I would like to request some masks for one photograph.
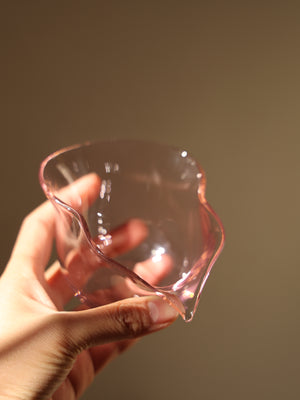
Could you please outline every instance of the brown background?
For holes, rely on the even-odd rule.
[[[184,398],[215,399],[300,399],[299,374],[299,281],[299,200],[300,56],[299,51],[300,7],[297,1],[87,1],[1,1],[1,116],[0,120],[1,136],[1,268],[6,264],[19,225],[24,215],[44,199],[37,178],[39,163],[49,153],[68,144],[109,137],[153,139],[179,146],[191,151],[207,171],[209,200],[223,220],[227,234],[226,247],[207,283],[194,321],[188,325],[179,320],[171,329],[146,338],[133,349],[106,368],[82,399],[180,400]]]

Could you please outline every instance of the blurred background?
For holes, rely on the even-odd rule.
[[[0,160],[1,194],[1,270],[6,265],[22,218],[45,198],[37,180],[39,164],[50,153],[65,146],[90,140],[113,138],[140,138],[168,143],[188,150],[199,160],[208,175],[207,199],[222,219],[226,230],[226,245],[207,282],[194,320],[189,325],[180,320],[167,330],[145,338],[134,348],[108,365],[82,399],[180,400],[184,398],[217,399],[300,399],[299,369],[300,345],[299,300],[300,296],[299,227],[300,164],[299,160],[300,96],[300,4],[295,1],[109,1],[17,1],[1,2],[0,24],[1,37],[1,156]]]

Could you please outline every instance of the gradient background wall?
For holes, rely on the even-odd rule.
[[[298,399],[300,395],[299,378],[300,335],[299,312],[300,285],[299,238],[299,203],[300,53],[300,4],[295,1],[53,1],[13,1],[1,2],[0,22],[1,38],[1,154],[0,161],[1,195],[1,269],[6,265],[21,219],[44,199],[37,177],[40,161],[51,152],[64,146],[84,141],[111,137],[152,139],[179,146],[193,153],[207,172],[208,184],[207,197],[222,219],[227,233],[226,246],[207,283],[194,322],[187,324],[179,321],[169,329],[148,337],[105,369],[83,399],[179,400],[183,398],[216,399]]]

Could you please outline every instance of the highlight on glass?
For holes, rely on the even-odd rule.
[[[134,296],[159,295],[176,309],[185,321],[190,321],[193,317],[198,304],[200,295],[213,265],[221,252],[224,242],[224,231],[221,221],[206,201],[205,195],[206,181],[205,174],[199,164],[187,151],[160,144],[131,140],[113,140],[72,146],[53,153],[42,162],[39,175],[41,187],[56,209],[55,234],[57,254],[66,280],[66,289],[71,290],[84,307],[94,307]]]

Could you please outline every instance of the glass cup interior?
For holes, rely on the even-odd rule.
[[[186,151],[150,142],[117,140],[104,142],[88,143],[63,149],[49,156],[42,164],[40,170],[40,182],[45,193],[56,208],[56,242],[57,254],[68,285],[84,305],[93,307],[130,297],[155,294],[162,297],[178,310],[185,321],[192,320],[204,285],[211,269],[223,247],[224,233],[220,220],[205,199],[206,180],[204,172],[196,161]]]

